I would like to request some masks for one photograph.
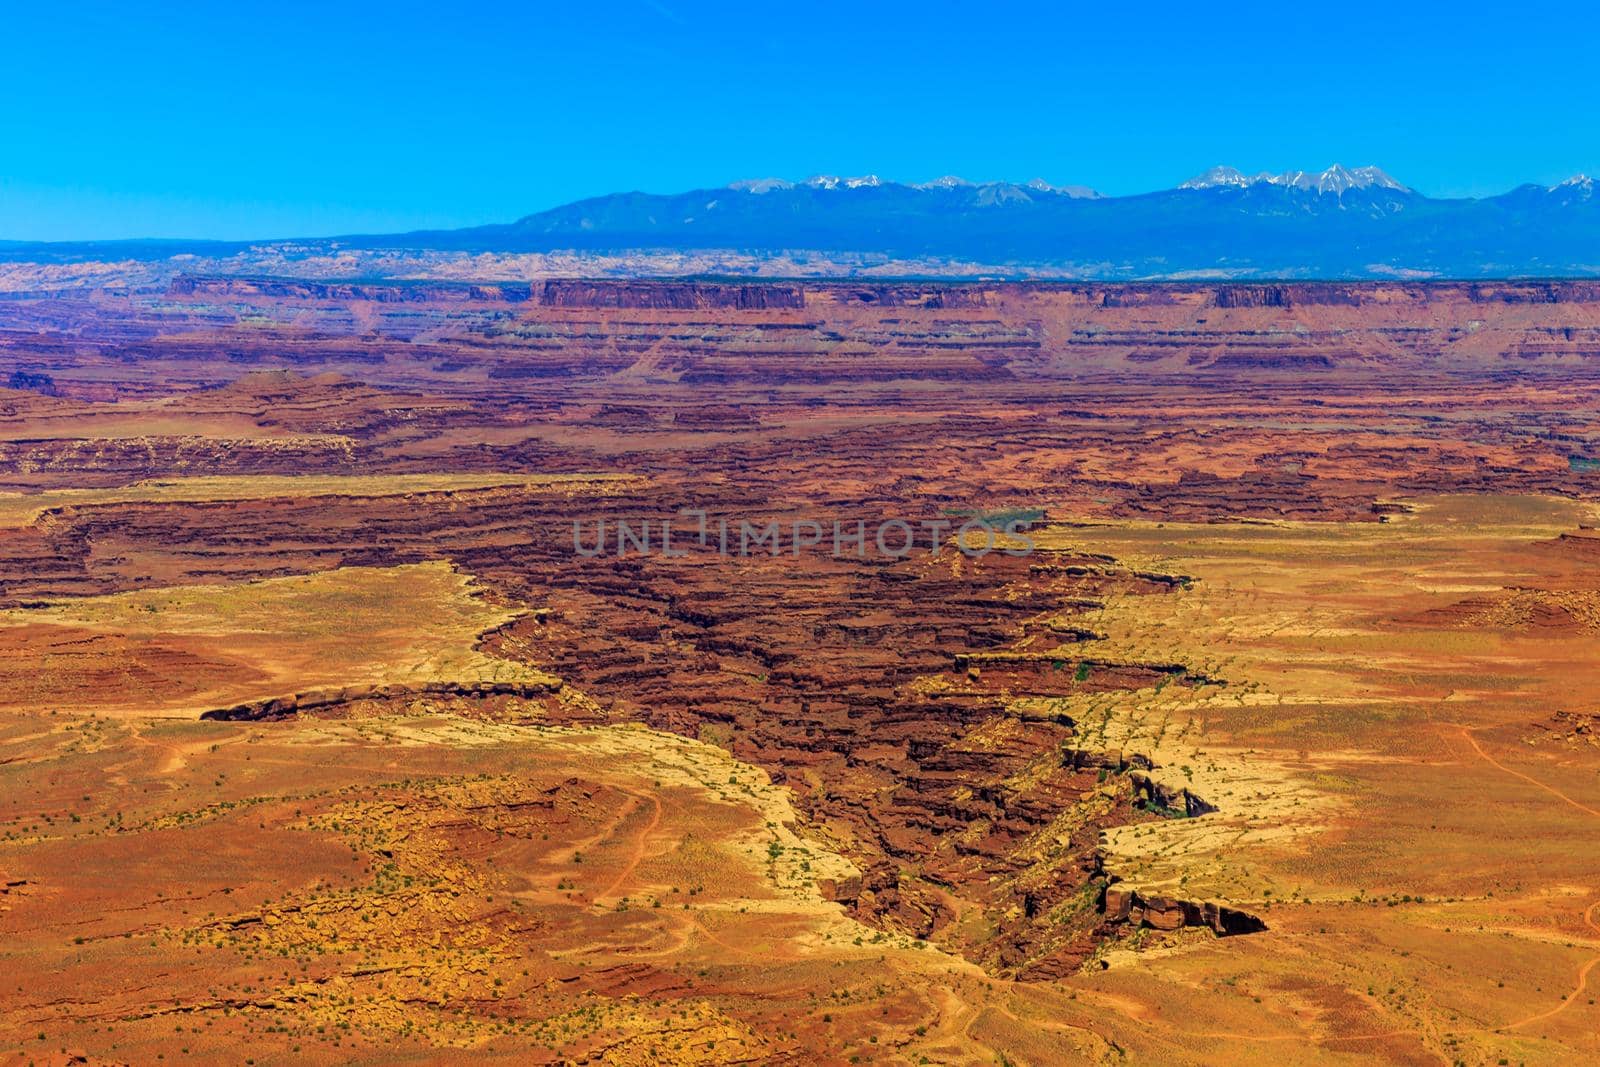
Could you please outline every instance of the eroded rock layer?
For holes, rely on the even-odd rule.
[[[369,926],[440,933],[425,961],[381,980],[361,963],[272,986],[332,1018],[337,980],[384,1006],[364,1018],[390,1037],[424,1014],[452,1041],[479,1040],[422,981],[460,980],[485,1014],[506,982],[519,1002],[490,1029],[539,1017],[541,1041],[600,1062],[641,1061],[681,1031],[725,1049],[727,1062],[794,1060],[807,1044],[782,1028],[784,990],[822,986],[806,952],[835,936],[829,967],[890,945],[914,992],[878,994],[915,1053],[955,1061],[1047,1034],[1079,1053],[1114,1051],[1022,1020],[1061,1017],[1087,962],[1112,974],[1087,1014],[1128,1011],[1138,1033],[1193,1030],[1148,1010],[1113,962],[1132,952],[1314,935],[1281,901],[1316,909],[1320,938],[1378,897],[1304,851],[1310,834],[1327,834],[1356,872],[1417,855],[1410,837],[1363,858],[1345,814],[1387,762],[1324,720],[1371,724],[1447,792],[1451,760],[1499,773],[1488,693],[1546,692],[1545,674],[1500,676],[1557,648],[1576,677],[1596,622],[1592,521],[1573,509],[1600,491],[1600,291],[1588,283],[1199,286],[720,282],[356,283],[186,276],[162,291],[8,296],[0,317],[0,605],[9,620],[0,658],[14,700],[15,774],[35,790],[57,745],[156,797],[177,774],[261,810],[258,829],[316,843],[319,872],[354,848],[372,879],[208,903],[209,917],[161,905],[160,936],[281,951],[309,967],[316,920],[373,952]],[[780,981],[754,961],[710,977],[725,916],[640,917],[712,861],[805,898],[764,930],[798,954]],[[1284,1004],[1420,1063],[1449,1046],[1442,1010],[1408,1029],[1409,992],[1362,992],[1365,973],[1301,995],[1303,977],[1276,972],[1280,988],[1205,994]],[[333,677],[285,611],[239,636],[216,624],[277,584],[328,586],[313,610],[361,678]],[[302,804],[286,761],[270,798],[226,783],[210,737],[242,746],[266,737],[322,776]],[[3,824],[38,871],[1,880],[0,913],[13,915],[73,861],[20,807]],[[1525,749],[1576,761],[1593,749],[1590,707],[1518,712]],[[414,639],[438,614],[400,596],[416,573],[456,590],[479,625],[444,654]],[[607,732],[616,774],[582,774],[582,739],[532,785],[515,781],[516,762],[574,724]],[[891,1031],[853,1022],[848,1041],[826,1029],[868,1000],[854,987],[808,1007],[809,1039],[862,1056]],[[121,765],[97,747],[24,728],[35,705],[141,752]],[[232,843],[250,819],[141,801],[141,834],[218,820]],[[180,1011],[282,1011],[233,980],[221,1001],[191,974]],[[716,767],[668,797],[648,749],[668,744]],[[1548,921],[1540,945],[1577,944],[1583,910],[1515,898]],[[1522,886],[1450,891],[1479,930],[1516,924],[1487,910]],[[565,991],[606,1000],[606,1027],[550,1023]],[[1403,923],[1430,873],[1419,860],[1381,889]],[[414,744],[447,781],[416,787],[388,745]],[[127,846],[115,806],[94,804],[97,857]],[[968,522],[1010,532],[982,556],[961,553],[955,530]],[[389,881],[403,859],[471,897]],[[166,741],[162,725],[104,726],[158,713],[204,721]],[[1579,817],[1593,806],[1568,782],[1539,789]],[[494,751],[495,780],[473,781],[464,744]],[[1549,961],[1524,996],[1533,1022],[1556,977]],[[738,808],[770,785],[784,787],[778,817]],[[962,983],[1006,983],[1005,1019]],[[591,823],[604,866],[574,886]],[[730,916],[774,898],[724,887]],[[537,914],[491,899],[536,884]],[[1445,826],[1470,803],[1407,807]],[[1434,507],[1440,495],[1531,504]],[[1550,897],[1587,883],[1567,869]],[[144,1020],[169,1010],[116,1002]],[[72,798],[52,783],[53,820]]]

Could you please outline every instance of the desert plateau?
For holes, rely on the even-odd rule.
[[[1065,1064],[1070,1063],[1567,1064],[1600,1060],[1600,653],[1600,283],[1585,281],[1080,282],[558,277],[364,279],[175,272],[155,283],[61,285],[55,268],[10,265],[0,305],[0,776],[0,1057],[11,1063]],[[906,549],[835,534],[888,521],[916,534]],[[733,525],[780,533],[733,551],[704,532]]]

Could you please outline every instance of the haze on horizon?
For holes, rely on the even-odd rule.
[[[9,106],[0,120],[0,240],[72,240],[159,237],[243,239],[452,227],[504,221],[584,197],[632,189],[667,193],[757,177],[876,173],[887,179],[1047,180],[1122,195],[1170,187],[1218,163],[1256,172],[1373,163],[1428,196],[1494,195],[1527,181],[1552,184],[1578,172],[1600,172],[1596,89],[1584,65],[1549,55],[1549,39],[1596,40],[1600,15],[1582,4],[1547,5],[1514,21],[1445,17],[1375,4],[1204,7],[1172,4],[1132,21],[1121,12],[1022,4],[980,18],[957,4],[817,5],[804,18],[733,4],[640,0],[581,11],[487,2],[459,18],[426,4],[287,5],[107,4],[8,12],[9,55],[0,79]]]

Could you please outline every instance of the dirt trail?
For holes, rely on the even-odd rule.
[[[1577,1001],[1586,992],[1589,976],[1600,963],[1600,956],[1596,956],[1587,961],[1579,970],[1575,988],[1562,1002],[1552,1009],[1507,1024],[1496,1029],[1504,1031],[1514,1029],[1551,1018],[1561,1013]],[[1585,924],[1597,933],[1600,933],[1600,924],[1596,920],[1596,912],[1600,907],[1600,900],[1597,900],[1586,909],[1583,916]]]
[[[1470,727],[1457,726],[1461,735],[1481,758],[1501,771],[1524,781],[1589,815],[1600,818],[1600,811],[1576,800],[1557,789],[1529,775],[1506,766],[1487,753],[1474,736]],[[1586,961],[1579,970],[1575,987],[1562,1002],[1553,1008],[1495,1028],[1494,1032],[1506,1031],[1549,1019],[1561,1013],[1578,1000],[1586,990],[1589,976],[1600,963],[1600,954]],[[1600,924],[1596,920],[1596,912],[1600,907],[1600,899],[1585,908],[1583,922],[1596,933],[1600,933]]]
[[[652,815],[630,850],[628,860],[614,880],[601,892],[592,898],[593,903],[598,904],[603,900],[613,897],[633,873],[644,857],[646,846],[651,836],[659,826],[662,814],[662,805],[657,797],[632,794],[640,802],[647,800],[652,804]],[[637,805],[629,808],[629,815],[638,810]],[[620,826],[620,821],[612,826],[613,831]]]
[[[1472,727],[1458,726],[1457,728],[1463,737],[1478,755],[1493,766],[1505,773],[1520,779],[1556,797],[1565,803],[1589,815],[1600,818],[1600,811],[1570,797],[1551,786],[1529,775],[1506,766],[1488,754],[1472,734]]]

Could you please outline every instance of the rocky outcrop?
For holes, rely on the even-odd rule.
[[[22,370],[12,371],[5,386],[11,390],[35,392],[46,396],[59,397],[60,393],[52,376],[48,374],[27,372]]]
[[[326,301],[368,301],[384,303],[407,303],[528,302],[532,297],[531,286],[525,283],[507,282],[456,282],[441,280],[404,280],[361,282],[328,281],[275,277],[177,275],[167,289],[170,296],[210,296],[292,298]]]
[[[942,284],[919,285],[897,284],[856,285],[846,284],[824,284],[812,287],[816,293],[837,304],[849,305],[854,304],[897,308],[960,309],[983,308],[990,306],[988,287],[959,284]]]
[[[298,436],[241,438],[155,436],[135,438],[65,438],[0,441],[0,475],[66,472],[75,475],[91,474],[131,482],[150,477],[204,470],[211,474],[297,474],[312,468],[325,473],[354,473],[361,469],[354,442],[336,435],[302,435]]]
[[[624,281],[568,279],[546,281],[540,301],[546,306],[569,308],[678,310],[746,310],[799,309],[805,306],[805,292],[799,285],[776,284],[741,284],[677,281]]]
[[[1287,308],[1293,304],[1290,287],[1279,285],[1273,286],[1230,286],[1220,287],[1216,292],[1215,303],[1218,308],[1264,307]]]
[[[818,891],[825,900],[850,905],[856,904],[863,891],[863,878],[860,873],[841,877],[826,877],[818,879]]]
[[[1392,306],[1409,304],[1419,308],[1455,302],[1474,304],[1600,304],[1600,281],[1568,280],[1562,281],[1432,282],[1293,282],[1269,284],[1183,283],[1161,283],[1084,286],[1062,285],[1050,288],[1094,294],[1096,303],[1107,308],[1209,305],[1221,309]]]
[[[1467,298],[1474,303],[1541,304],[1576,303],[1600,303],[1600,282],[1593,281],[1571,280],[1539,282],[1494,282],[1463,285]]]
[[[1167,931],[1190,927],[1207,927],[1220,937],[1258,932],[1266,929],[1265,923],[1256,915],[1217,901],[1197,901],[1141,891],[1114,884],[1105,889],[1104,916],[1108,924],[1125,924]]]
[[[1195,794],[1186,787],[1174,786],[1146,773],[1132,771],[1130,777],[1136,802],[1142,802],[1164,812],[1170,812],[1191,818],[1217,811],[1216,806]],[[1145,758],[1144,763],[1147,768],[1151,767],[1150,761]]]
[[[339,706],[365,700],[390,700],[423,697],[456,697],[479,698],[502,696],[533,698],[549,695],[560,690],[560,682],[544,683],[481,681],[477,682],[431,682],[427,683],[354,686],[336,690],[321,690],[248,702],[202,712],[200,719],[234,721],[272,721],[291,717],[304,712],[324,711]]]

